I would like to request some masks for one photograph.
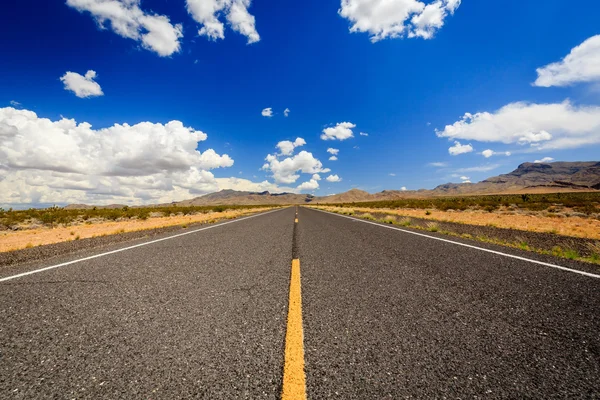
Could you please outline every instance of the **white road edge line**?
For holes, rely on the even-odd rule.
[[[194,230],[162,238],[115,250],[67,262],[22,273],[4,278],[0,278],[0,282],[3,282],[42,272],[77,263],[105,256],[140,247],[160,242],[210,229],[222,226],[265,215],[285,209],[285,208],[278,209],[257,214],[226,222]]]
[[[461,246],[478,250],[494,254],[516,259],[561,270],[578,274],[594,278],[600,278],[600,275],[569,268],[553,264],[522,257],[501,252],[454,241],[424,234],[390,226],[380,224],[364,220],[322,210],[311,208],[311,209],[336,216],[345,218],[360,222],[369,224],[402,232],[414,235],[428,238]]]

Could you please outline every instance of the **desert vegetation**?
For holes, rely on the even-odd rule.
[[[119,221],[146,220],[152,217],[184,216],[223,212],[227,210],[256,209],[262,208],[266,206],[195,206],[183,207],[175,206],[153,207],[121,207],[117,208],[99,207],[94,207],[79,209],[71,209],[54,206],[46,209],[8,210],[0,209],[0,230],[17,230],[44,227],[53,227],[75,225],[79,225],[83,223],[98,223],[110,221]]]
[[[13,210],[0,210],[0,252],[11,251],[49,244],[138,231],[157,229],[175,226],[186,228],[192,224],[210,223],[225,219],[230,219],[274,208],[273,206],[205,206],[201,207],[156,207],[67,209],[56,207],[45,209]]]
[[[545,212],[559,216],[583,216],[600,217],[600,192],[575,192],[570,193],[523,194],[493,195],[438,197],[434,197],[419,199],[403,199],[353,203],[346,203],[328,204],[329,206],[342,207],[357,207],[376,209],[413,209],[447,211],[451,210],[460,211],[483,211],[492,212],[496,211],[517,212]]]

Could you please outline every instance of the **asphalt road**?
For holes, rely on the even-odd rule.
[[[126,250],[7,280],[2,279],[102,253],[107,249],[0,270],[0,399],[54,398],[122,399],[168,399],[183,398],[232,399],[279,399],[282,393],[292,258],[300,259],[304,364],[307,398],[373,399],[428,398],[600,398],[600,279],[337,216],[301,207],[296,224],[293,207],[137,247],[121,244],[107,250]],[[562,265],[566,262],[487,245],[491,249]],[[571,268],[591,271],[590,267],[569,262]]]

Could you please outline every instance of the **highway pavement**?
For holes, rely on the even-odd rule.
[[[218,399],[276,399],[529,398],[600,398],[600,276],[597,267],[428,233],[405,231],[305,208],[292,207],[204,228],[186,230],[183,235],[168,234],[156,240],[144,240],[0,270],[0,399],[166,399],[189,398]]]

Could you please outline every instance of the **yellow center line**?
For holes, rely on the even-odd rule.
[[[302,314],[300,263],[299,259],[294,259],[292,263],[289,298],[289,305],[285,349],[285,358],[283,382],[283,386],[281,400],[306,400],[306,381],[304,367],[304,358],[303,337]]]
[[[298,218],[296,218],[295,221],[295,223],[298,223]]]

